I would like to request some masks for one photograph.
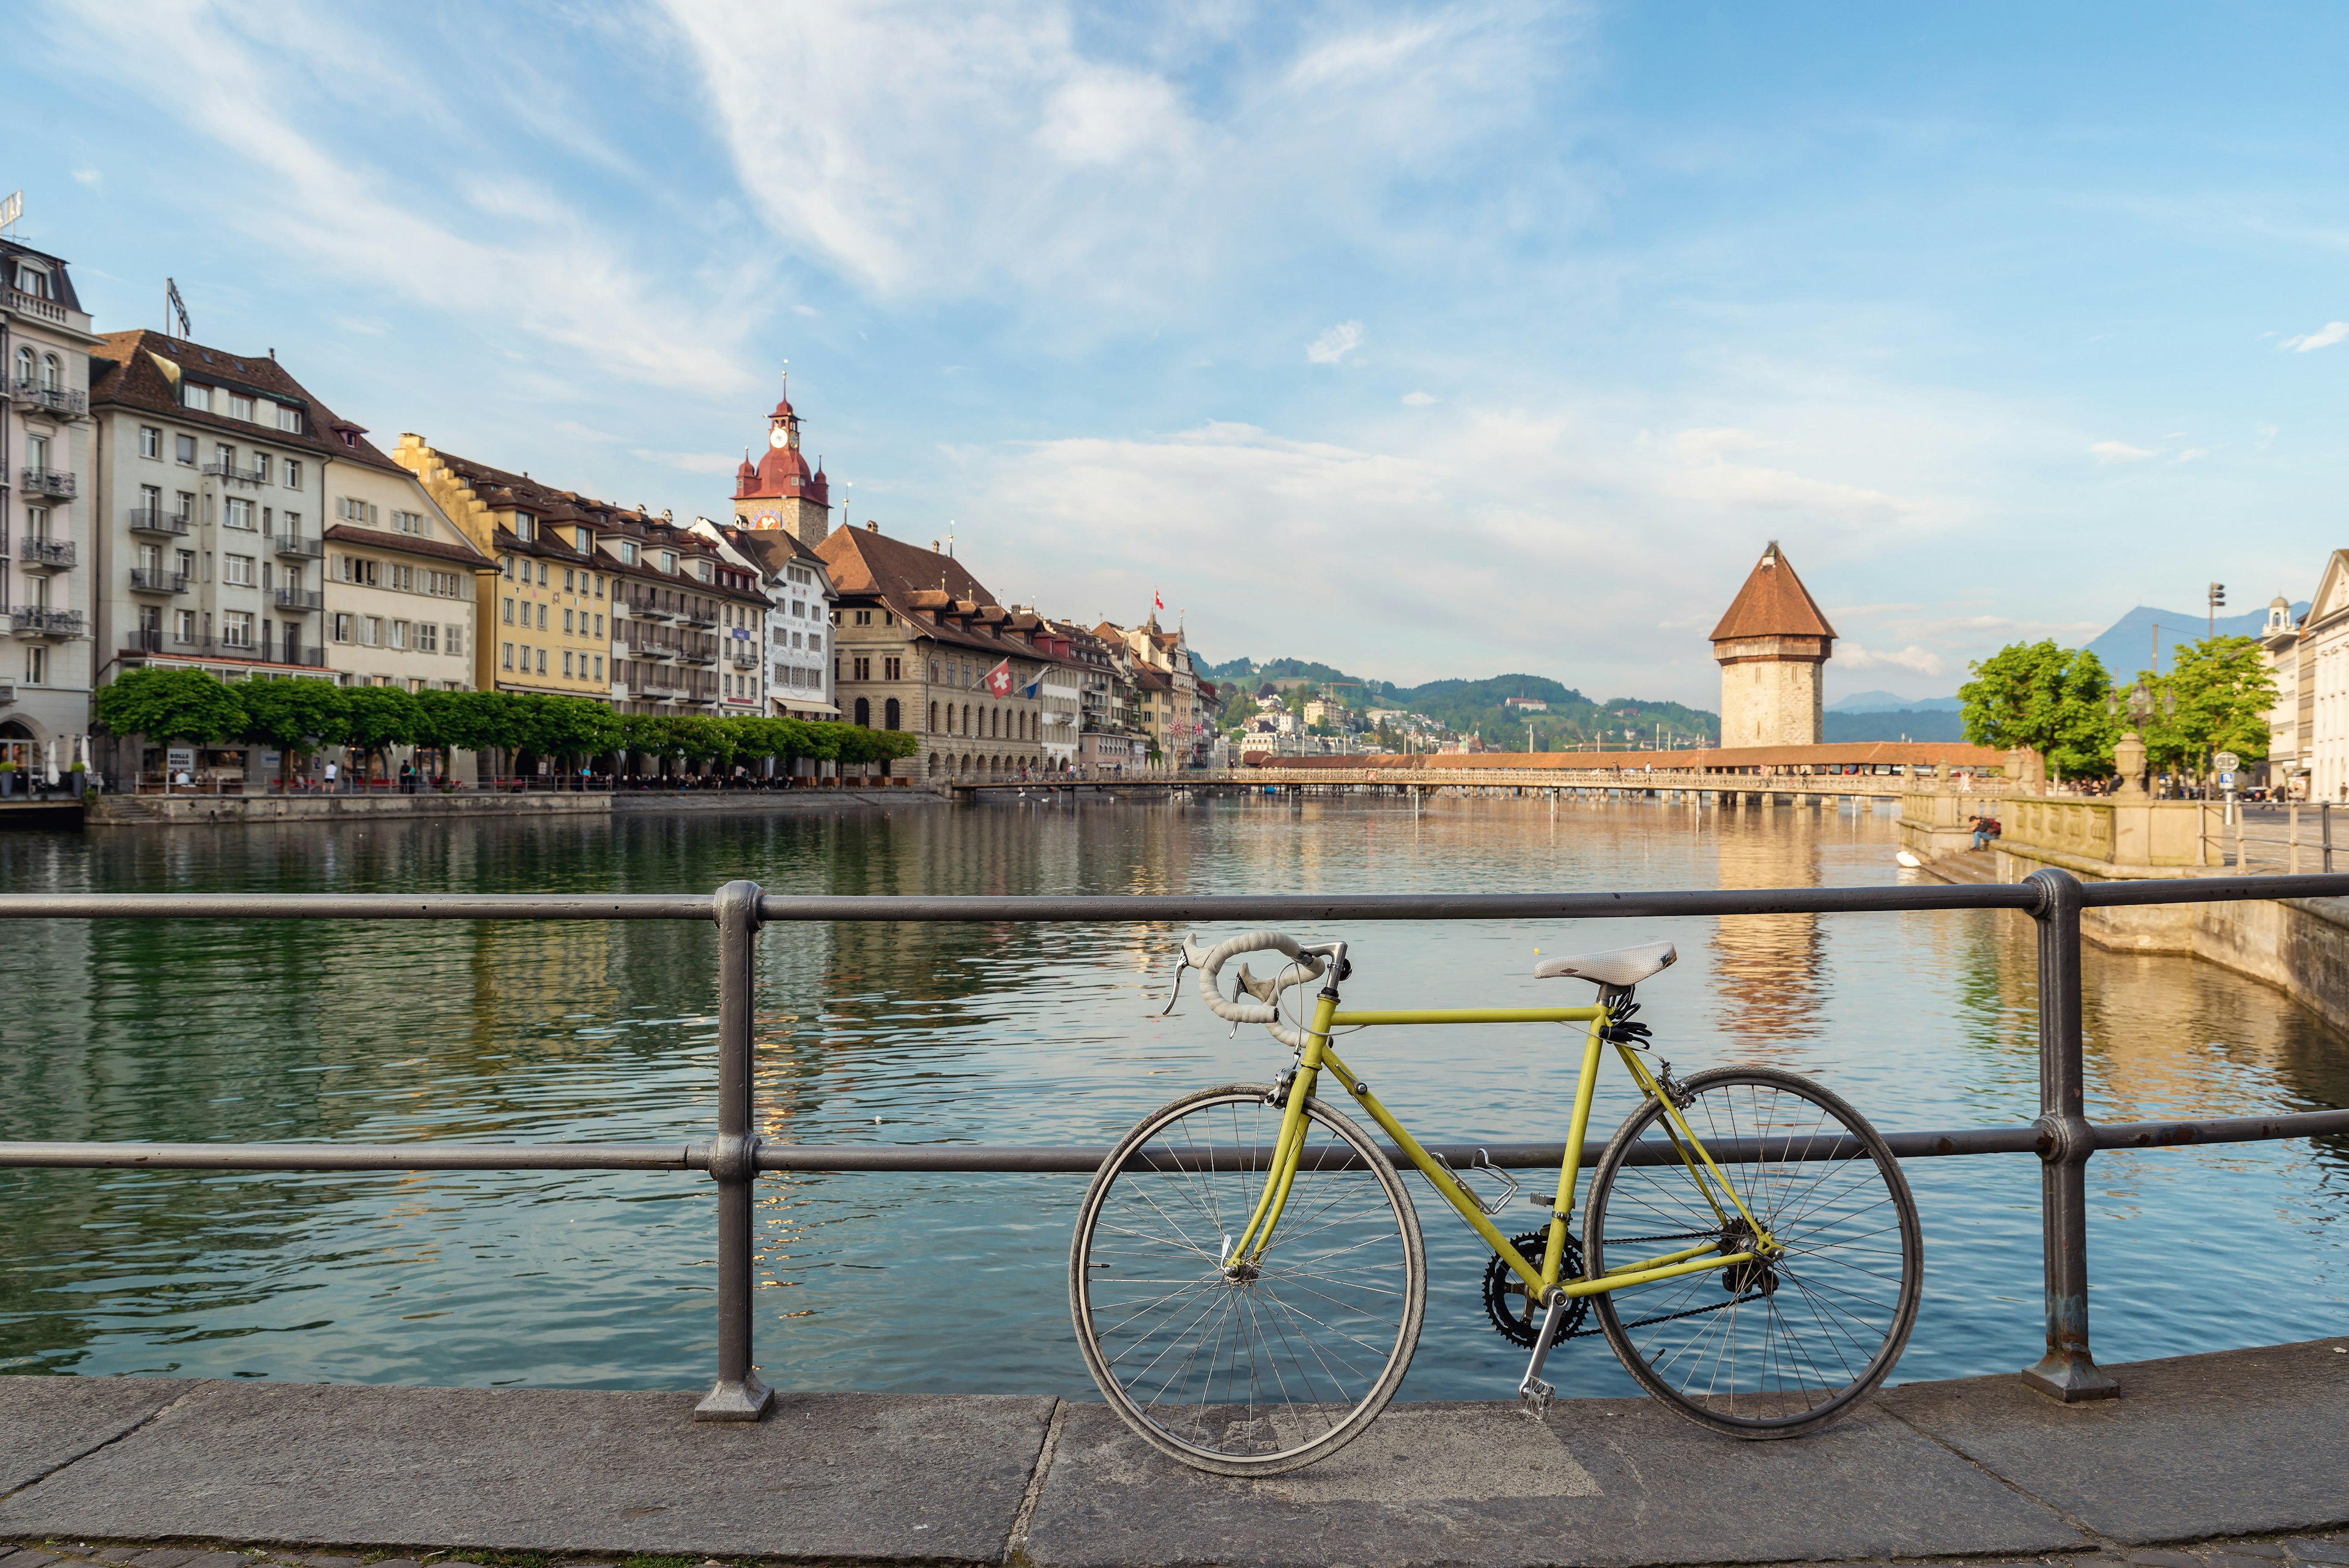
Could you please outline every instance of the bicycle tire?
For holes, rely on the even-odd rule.
[[[1351,1120],[1317,1099],[1307,1106],[1309,1142],[1260,1276],[1240,1281],[1226,1273],[1221,1254],[1254,1209],[1280,1123],[1268,1084],[1230,1084],[1184,1096],[1144,1118],[1111,1151],[1088,1189],[1071,1245],[1069,1280],[1071,1317],[1089,1371],[1125,1425],[1160,1452],[1195,1469],[1227,1476],[1271,1476],[1317,1462],[1361,1434],[1392,1399],[1411,1363],[1423,1322],[1427,1267],[1415,1210],[1392,1161]]]
[[[1764,1270],[1743,1264],[1595,1295],[1596,1315],[1619,1361],[1646,1390],[1693,1423],[1743,1439],[1786,1438],[1816,1430],[1846,1413],[1891,1372],[1915,1323],[1923,1276],[1921,1228],[1906,1179],[1879,1133],[1837,1095],[1795,1074],[1766,1067],[1725,1067],[1692,1075],[1681,1085],[1691,1100],[1682,1116],[1707,1145],[1750,1138],[1762,1158],[1723,1166],[1748,1209],[1787,1251]],[[1723,1251],[1734,1251],[1740,1220],[1731,1205],[1726,1222],[1698,1199],[1719,1189],[1676,1162],[1634,1162],[1644,1144],[1651,1158],[1662,1151],[1663,1107],[1651,1098],[1610,1138],[1594,1176],[1585,1224],[1585,1278],[1606,1274],[1609,1231],[1618,1238],[1617,1255],[1659,1256],[1713,1232]],[[1857,1152],[1842,1159],[1809,1160],[1823,1138],[1853,1137]]]

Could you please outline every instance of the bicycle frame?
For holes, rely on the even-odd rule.
[[[1562,1282],[1559,1277],[1607,1027],[1612,1019],[1608,1007],[1340,1012],[1334,987],[1320,991],[1287,1101],[1266,1186],[1247,1225],[1227,1248],[1225,1266],[1256,1266],[1269,1249],[1302,1156],[1306,1106],[1322,1070],[1327,1068],[1421,1173],[1525,1283],[1536,1302],[1578,1297],[1760,1260],[1777,1249],[1661,1085],[1632,1048],[1618,1042],[1616,1051],[1639,1087],[1665,1109],[1665,1130],[1689,1175],[1725,1228],[1731,1218],[1720,1200],[1725,1196],[1756,1241],[1756,1249],[1723,1253],[1714,1241],[1609,1268],[1601,1278]],[[1586,1023],[1583,1058],[1545,1245],[1538,1265],[1518,1251],[1451,1172],[1430,1155],[1330,1046],[1330,1031],[1343,1026],[1526,1023]]]

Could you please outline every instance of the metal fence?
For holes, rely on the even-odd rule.
[[[2116,1386],[2095,1366],[2089,1339],[2085,1168],[2095,1151],[2349,1134],[2349,1109],[2199,1121],[2094,1124],[2085,1119],[2080,980],[2081,918],[2085,908],[2349,896],[2349,875],[2083,882],[2052,867],[2016,884],[1525,895],[971,897],[777,897],[738,880],[708,896],[24,895],[0,897],[0,919],[558,920],[713,921],[718,928],[719,1012],[718,1124],[709,1137],[655,1144],[311,1144],[0,1142],[0,1167],[239,1170],[667,1170],[708,1172],[718,1195],[718,1376],[696,1419],[757,1420],[772,1397],[752,1370],[752,1190],[761,1171],[1090,1173],[1108,1155],[1107,1146],[766,1145],[754,1133],[752,1061],[756,941],[762,926],[812,922],[1113,923],[1308,922],[1325,927],[1371,920],[1574,919],[2016,909],[2036,921],[2041,1115],[2030,1125],[1889,1133],[1892,1150],[1903,1158],[2032,1152],[2042,1160],[2046,1355],[2023,1376],[2043,1392],[2069,1402],[2113,1396]],[[1426,1146],[1458,1165],[1481,1154],[1505,1168],[1556,1165],[1561,1143]],[[1583,1157],[1594,1164],[1605,1141],[1594,1138]]]

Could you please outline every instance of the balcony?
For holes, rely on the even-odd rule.
[[[254,644],[232,642],[219,638],[194,636],[182,637],[156,628],[140,628],[128,635],[126,652],[227,659],[249,663],[266,663],[323,669],[326,665],[326,649],[322,647],[291,649],[280,656]]]
[[[76,476],[70,472],[44,468],[28,467],[20,471],[21,485],[29,493],[70,500],[77,493]]]
[[[70,314],[63,304],[11,287],[8,291],[9,308],[59,326],[71,326]]]
[[[202,465],[202,472],[206,475],[248,485],[258,485],[265,482],[257,468],[243,468],[232,462],[214,462]]]
[[[756,646],[737,647],[731,657],[731,664],[738,670],[757,668],[761,662],[761,657]]]
[[[67,638],[84,636],[85,621],[81,612],[37,606],[19,606],[12,612],[16,635]]]
[[[158,567],[133,567],[129,575],[129,590],[134,593],[177,595],[187,591],[188,580],[186,573]]]
[[[16,401],[44,410],[61,418],[77,419],[86,416],[87,400],[84,393],[67,389],[49,386],[36,380],[19,379],[13,384],[12,395]]]
[[[278,608],[301,612],[316,612],[323,609],[323,591],[286,587],[275,589],[274,603]]]
[[[663,701],[672,700],[683,694],[687,689],[678,676],[673,671],[655,669],[643,670],[628,678],[626,683],[628,695],[632,697]]]
[[[316,559],[324,557],[323,540],[297,535],[279,535],[273,539],[273,553],[279,557]]]
[[[71,541],[27,537],[19,542],[18,558],[29,567],[50,569],[64,569],[72,567],[76,561],[76,546]]]
[[[719,613],[717,607],[711,605],[698,605],[688,602],[688,606],[679,611],[679,618],[688,624],[704,627],[716,627],[719,623]]]
[[[627,602],[627,610],[632,617],[647,620],[667,620],[673,618],[675,611],[662,607],[657,597],[650,595],[630,597]]]
[[[190,533],[191,518],[183,514],[166,512],[160,508],[137,508],[127,513],[127,525],[129,533],[185,537]]]
[[[712,667],[718,663],[718,656],[714,648],[688,647],[680,650],[677,656],[680,661],[697,666]]]

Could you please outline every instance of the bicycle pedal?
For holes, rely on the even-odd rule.
[[[1520,1386],[1518,1392],[1519,1397],[1528,1413],[1538,1420],[1545,1417],[1555,1397],[1555,1386],[1542,1380],[1529,1378]]]

